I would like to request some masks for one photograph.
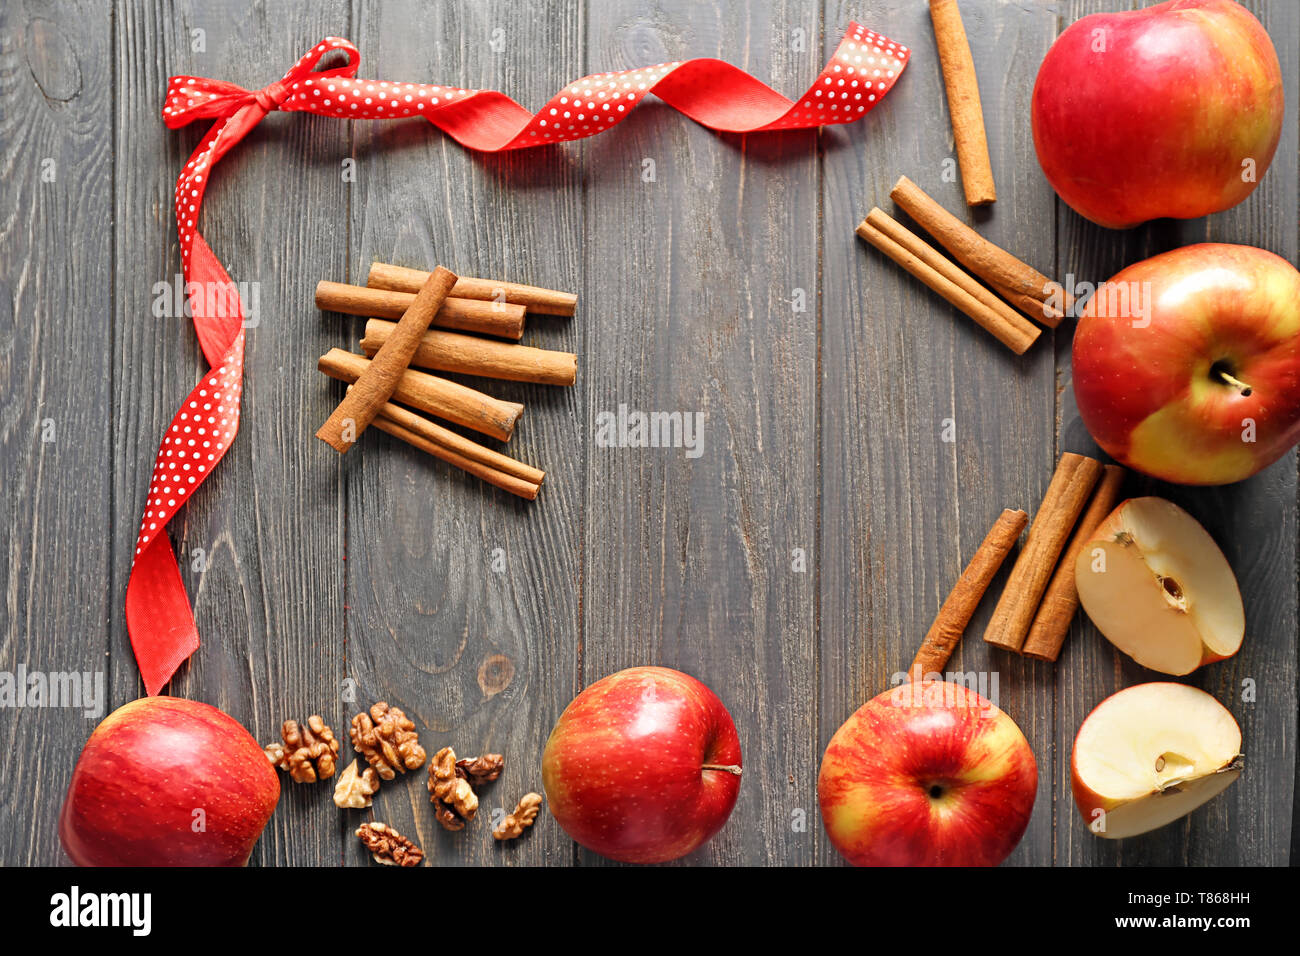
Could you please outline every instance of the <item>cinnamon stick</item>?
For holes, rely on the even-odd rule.
[[[372,421],[380,408],[391,396],[417,347],[421,336],[443,304],[456,280],[455,274],[438,266],[414,297],[390,337],[356,380],[356,387],[350,390],[315,435],[342,454],[349,450]]]
[[[545,472],[481,445],[410,410],[387,402],[381,409],[378,418],[386,420],[433,443],[437,444],[469,460],[538,486],[544,481]]]
[[[375,427],[433,456],[480,478],[495,486],[529,500],[535,500],[540,486],[500,471],[488,467],[464,457],[447,447],[428,440],[421,435],[405,428],[385,418],[377,418],[374,423]]]
[[[415,407],[429,414],[470,428],[503,441],[508,441],[523,409],[521,404],[503,401],[454,382],[408,368],[404,370],[391,394],[392,400]],[[366,357],[335,348],[318,360],[318,368],[328,376],[349,383],[356,382],[372,363]]]
[[[905,212],[978,277],[991,284],[996,284],[1043,302],[1050,293],[1050,287],[1055,287],[1047,277],[980,235],[945,209],[905,176],[899,178],[889,195]]]
[[[1039,337],[1040,331],[962,269],[888,214],[876,207],[870,211],[865,222],[893,241],[979,301],[1003,319],[996,328],[988,330],[1020,355]]]
[[[534,499],[545,476],[543,472],[478,444],[411,411],[387,402],[381,409],[374,422],[375,427],[496,486],[530,500]]]
[[[447,297],[431,323],[441,327],[519,340],[522,336],[525,310],[522,305],[463,298]],[[323,280],[316,285],[315,304],[322,310],[365,316],[377,316],[390,319],[402,316],[413,300],[415,294],[368,288]]]
[[[1053,329],[1059,326],[1064,317],[1064,313],[1059,309],[1045,301],[1041,301],[1023,293],[1018,293],[996,282],[990,282],[991,286],[998,294],[1025,314],[1046,326]]]
[[[865,219],[857,228],[857,234],[870,243],[993,335],[1016,354],[1023,354],[1039,334],[1036,328],[1028,335],[1017,323],[1009,322],[1003,313],[996,311]]]
[[[1028,516],[1024,511],[1008,509],[1003,511],[984,539],[954,586],[927,633],[909,669],[909,678],[914,681],[923,679],[926,675],[941,673],[996,573],[1028,523]]]
[[[1068,538],[1102,471],[1101,463],[1094,459],[1066,452],[1061,457],[1026,539],[984,635],[985,641],[1008,650],[1020,651],[1045,589]]]
[[[451,296],[497,302],[501,301],[524,306],[528,312],[572,317],[576,309],[577,296],[571,293],[497,280],[460,276]],[[370,268],[367,284],[369,288],[409,292],[418,290],[428,272],[375,261]]]
[[[430,369],[506,380],[565,386],[573,385],[576,378],[576,354],[545,350],[445,331],[430,329],[424,333],[411,360],[411,365]],[[396,327],[393,323],[379,319],[369,319],[360,346],[371,355],[384,345]]]
[[[1064,550],[1041,601],[1022,649],[1024,656],[1050,661],[1057,659],[1079,605],[1079,599],[1075,579],[1075,562],[1082,548],[1119,502],[1122,483],[1126,475],[1125,469],[1117,465],[1105,465],[1103,474],[1069,543]]]
[[[976,74],[970,47],[956,0],[930,0],[930,10],[946,91],[962,183],[968,206],[978,206],[995,202],[996,194]]]

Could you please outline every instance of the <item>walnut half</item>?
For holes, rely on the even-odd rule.
[[[499,841],[514,839],[520,836],[528,828],[532,826],[538,815],[542,801],[541,795],[533,791],[524,795],[519,801],[513,813],[505,817],[493,831],[493,837]]]
[[[264,750],[272,765],[289,772],[294,782],[309,783],[334,776],[339,744],[332,731],[319,715],[311,715],[305,728],[294,720],[286,720],[282,725],[281,734],[283,743],[268,744]]]
[[[357,761],[355,759],[340,773],[333,797],[336,806],[342,809],[357,809],[372,806],[372,795],[379,790],[379,782],[374,769],[369,767],[359,773]]]
[[[500,775],[504,768],[504,757],[499,754],[488,753],[476,757],[459,759],[455,764],[460,775],[468,779],[472,786],[476,786],[495,781]]]
[[[354,833],[359,837],[376,862],[385,865],[407,867],[418,866],[423,859],[424,853],[414,842],[382,823],[367,823],[361,825]]]
[[[353,746],[383,780],[393,780],[397,773],[422,768],[428,756],[420,744],[413,724],[400,709],[390,706],[384,701],[371,706],[369,713],[358,713],[352,720],[350,734]]]
[[[441,825],[447,830],[460,830],[473,818],[478,808],[478,800],[469,781],[458,773],[457,760],[454,750],[448,746],[438,751],[430,763],[428,787],[431,801],[435,807],[435,815]]]

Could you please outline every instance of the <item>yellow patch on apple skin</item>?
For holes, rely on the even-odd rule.
[[[1273,157],[1277,145],[1283,107],[1282,78],[1276,52],[1270,47],[1267,35],[1253,16],[1243,9],[1229,7],[1225,10],[1186,9],[1179,14],[1185,18],[1199,22],[1208,35],[1214,37],[1216,68],[1221,78],[1220,90],[1200,103],[1205,112],[1198,123],[1199,130],[1213,132],[1216,139],[1203,144],[1234,164],[1251,158],[1257,165],[1254,181],[1236,175],[1223,182],[1220,208],[1226,208],[1239,202],[1251,193]]]
[[[978,736],[973,743],[981,747],[982,751],[978,759],[971,761],[969,768],[959,776],[963,784],[993,782],[1005,777],[1013,771],[1020,752],[1019,747],[1024,741],[1023,735],[1010,717],[1000,710],[996,715],[986,718],[992,725]]]
[[[1259,270],[1258,277],[1259,281],[1253,301],[1259,304],[1259,315],[1268,317],[1267,331],[1274,342],[1282,342],[1300,335],[1300,286],[1295,273],[1285,269]]]
[[[1186,411],[1179,403],[1172,403],[1158,410],[1142,421],[1131,433],[1127,456],[1128,462],[1138,469],[1158,477],[1183,475],[1190,465],[1194,465],[1198,484],[1224,484],[1242,480],[1254,472],[1255,462],[1247,444],[1235,433],[1228,440],[1211,445],[1205,438],[1203,424],[1190,420]]]
[[[875,788],[860,786],[842,785],[836,787],[834,802],[827,807],[826,822],[828,830],[842,843],[850,845],[865,836],[874,833],[880,807],[877,803]]]

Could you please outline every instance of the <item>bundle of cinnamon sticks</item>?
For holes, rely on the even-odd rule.
[[[1069,453],[1062,455],[984,635],[985,642],[1038,659],[1056,661],[1079,605],[1074,573],[1076,558],[1086,542],[1119,502],[1125,469],[1080,455]],[[1023,510],[1004,510],[976,552],[935,619],[908,671],[914,681],[942,671],[994,576],[1030,521]]]
[[[526,313],[572,316],[577,306],[574,294],[513,283],[459,276],[440,266],[429,272],[376,262],[371,267],[366,288],[322,280],[314,295],[319,309],[369,317],[360,346],[364,355],[335,348],[318,360],[319,371],[350,384],[344,398],[316,435],[341,453],[347,453],[369,424],[509,492],[534,500],[545,477],[542,471],[479,444],[425,417],[433,416],[502,441],[508,441],[523,410],[522,404],[500,400],[463,384],[413,368],[540,384],[572,385],[576,378],[576,355],[520,345]]]
[[[1060,285],[968,227],[905,176],[900,178],[889,195],[908,215],[953,256],[952,260],[879,208],[873,208],[855,232],[964,313],[1018,355],[1025,353],[1042,331],[1026,319],[1025,315],[1051,329],[1058,326],[1072,302]]]

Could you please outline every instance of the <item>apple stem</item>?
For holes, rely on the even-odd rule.
[[[702,766],[702,770],[714,770],[726,772],[739,776],[742,774],[742,768],[737,765],[722,765],[706,764]]]
[[[1251,396],[1252,388],[1239,380],[1225,370],[1221,368],[1216,370],[1217,375],[1227,384],[1237,389],[1243,397]]]

